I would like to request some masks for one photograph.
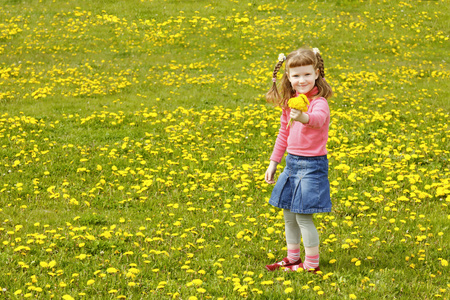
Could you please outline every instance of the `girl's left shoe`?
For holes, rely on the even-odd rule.
[[[321,272],[319,267],[312,269],[307,269],[309,270],[304,269],[303,263],[301,263],[297,265],[293,265],[283,266],[285,267],[284,271],[289,272],[293,271],[304,270],[308,272],[311,272],[315,274],[319,273],[320,274]]]
[[[300,257],[299,260],[298,260],[294,262],[290,263],[288,258],[286,256],[282,261],[270,265],[266,265],[266,269],[269,271],[274,271],[278,269],[283,267],[287,267],[295,265],[298,265],[303,262],[302,261]]]

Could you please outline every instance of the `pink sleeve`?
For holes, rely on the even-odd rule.
[[[308,112],[309,117],[309,121],[306,125],[313,128],[319,128],[323,126],[329,117],[330,115],[330,111],[327,100],[324,98],[317,98],[319,99],[315,99]]]
[[[290,113],[288,109],[283,109],[282,114],[280,120],[281,125],[279,131],[275,144],[270,160],[280,163],[285,153],[287,146],[287,142],[289,134],[290,128],[289,126],[287,129],[287,125],[290,119]]]

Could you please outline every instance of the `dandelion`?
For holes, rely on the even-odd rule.
[[[188,287],[193,285],[198,286],[202,285],[203,281],[200,279],[195,279],[190,282],[185,285],[188,286]]]
[[[306,112],[308,108],[309,103],[310,104],[308,99],[305,94],[300,94],[296,97],[290,98],[288,101],[288,106],[291,108],[299,110],[303,112]],[[291,118],[287,126],[288,127],[292,125],[293,121]]]
[[[116,268],[112,267],[111,267],[107,269],[107,273],[111,274],[119,272],[118,271]]]

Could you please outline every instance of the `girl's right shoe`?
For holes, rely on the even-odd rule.
[[[281,261],[270,265],[266,265],[265,268],[269,271],[274,271],[282,267],[287,267],[295,265],[298,265],[303,262],[302,261],[300,257],[298,261],[297,261],[290,263],[288,258],[286,257]]]

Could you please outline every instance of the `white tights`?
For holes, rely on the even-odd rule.
[[[319,246],[319,235],[317,230],[314,224],[312,214],[305,215],[305,214],[292,213],[289,209],[283,209],[284,214],[285,226],[286,240],[287,244],[294,244],[299,245],[303,236],[303,244],[305,248],[314,248]]]

